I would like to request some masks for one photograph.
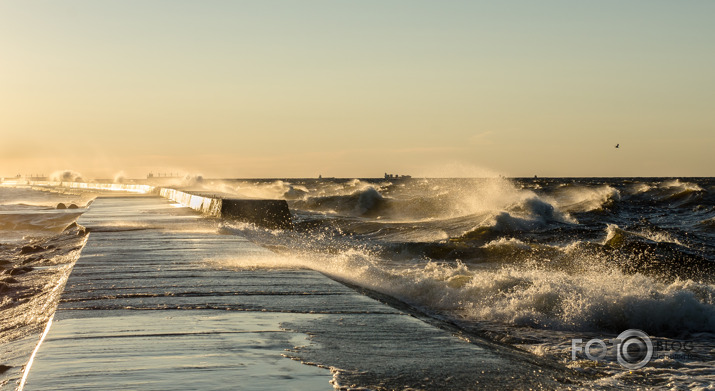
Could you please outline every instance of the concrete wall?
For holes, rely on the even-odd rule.
[[[191,208],[209,216],[222,217],[221,209],[224,200],[220,198],[215,198],[202,195],[194,194],[170,188],[161,188],[158,193],[164,197],[172,200],[180,204]]]
[[[293,229],[292,218],[287,202],[283,200],[242,199],[224,199],[222,204],[221,213],[222,216],[256,224],[256,225],[272,229]]]
[[[262,227],[273,229],[293,229],[292,219],[287,202],[283,200],[251,199],[241,199],[179,190],[167,188],[161,188],[158,193],[166,198],[170,199],[210,216],[219,217],[252,223]]]

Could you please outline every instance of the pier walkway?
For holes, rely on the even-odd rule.
[[[99,197],[78,222],[90,230],[90,237],[68,281],[55,317],[27,372],[24,390],[98,390],[121,389],[154,390],[329,390],[335,386],[380,389],[417,389],[560,388],[571,374],[558,366],[512,349],[478,341],[469,342],[310,270],[264,269],[237,270],[223,267],[218,261],[275,255],[239,236],[217,234],[218,220],[203,218],[191,209],[172,206],[168,200],[155,196]]]

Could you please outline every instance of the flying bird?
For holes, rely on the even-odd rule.
[[[617,144],[616,143],[615,148],[619,148],[619,145],[621,144]]]

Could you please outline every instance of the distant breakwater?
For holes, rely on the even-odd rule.
[[[270,199],[237,198],[227,194],[217,194],[177,188],[162,187],[145,184],[113,183],[72,182],[34,181],[16,182],[17,185],[26,185],[46,190],[61,189],[70,189],[82,191],[117,191],[141,194],[155,194],[171,200],[209,216],[236,220],[271,229],[293,229],[292,217],[286,200]]]

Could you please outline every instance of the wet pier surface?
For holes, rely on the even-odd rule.
[[[90,230],[90,237],[68,281],[53,322],[29,370],[24,390],[137,389],[145,390],[242,389],[308,390],[331,389],[335,386],[380,389],[479,389],[501,387],[516,389],[569,387],[571,373],[551,363],[512,349],[477,340],[469,342],[394,307],[371,298],[313,271],[278,269],[231,270],[217,267],[215,260],[275,256],[271,252],[235,235],[218,235],[215,221],[203,218],[187,208],[176,208],[163,198],[146,196],[98,198],[78,222]]]

